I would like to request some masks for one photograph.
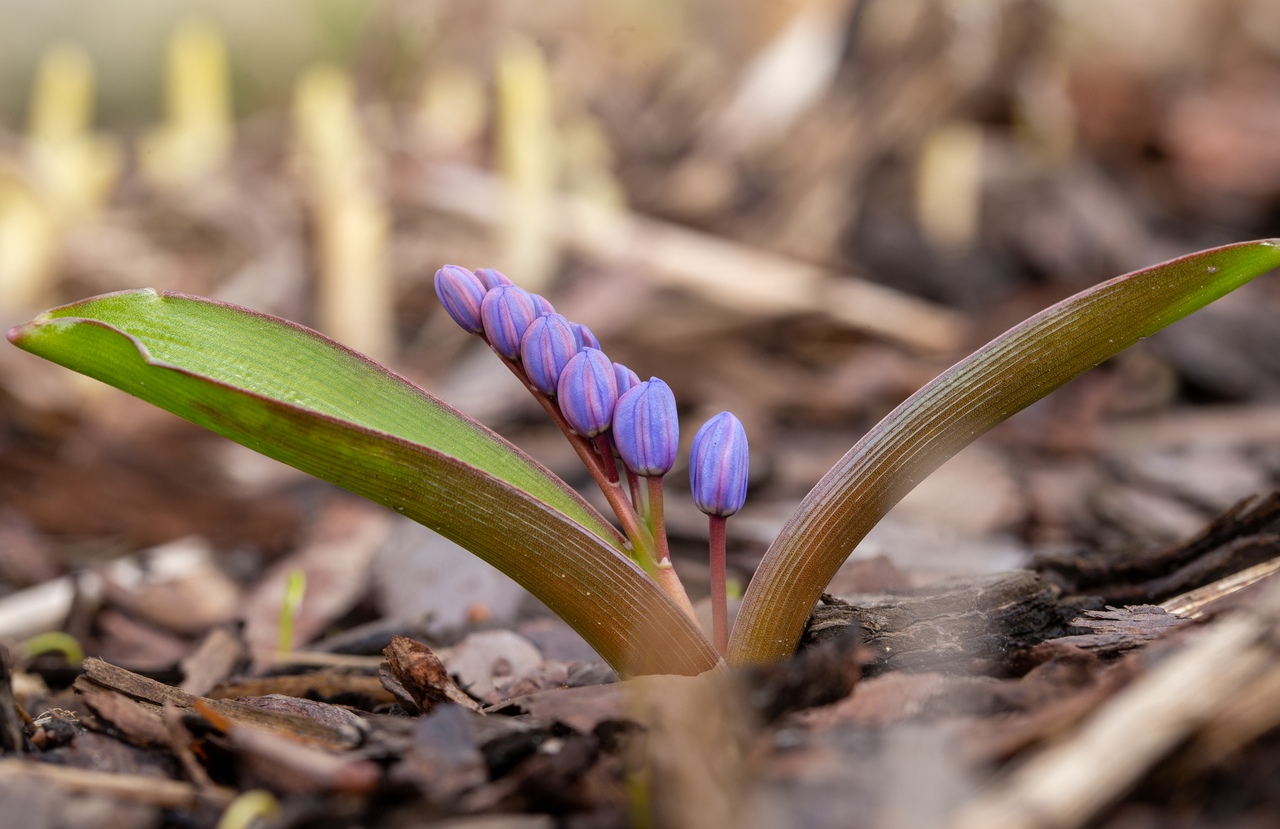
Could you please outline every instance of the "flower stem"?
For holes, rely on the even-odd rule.
[[[726,654],[728,641],[727,612],[726,566],[726,518],[720,516],[710,515],[710,560],[712,615],[714,640],[717,651],[722,655]]]
[[[619,483],[618,469],[613,455],[611,442],[607,433],[602,433],[594,438],[594,447],[599,456],[602,467],[609,482],[616,487]]]
[[[631,500],[635,510],[647,525],[649,522],[648,507],[645,498],[645,493],[640,482],[640,477],[623,465],[626,474]]]
[[[675,571],[671,562],[663,512],[663,478],[660,476],[646,477],[653,537],[656,543],[656,565],[654,577],[659,586],[696,622],[697,617],[683,585]]]
[[[589,440],[576,433],[568,423],[553,400],[533,386],[520,364],[494,351],[539,403],[565,436],[598,485],[607,501],[617,516],[625,534],[632,546],[632,559],[648,569],[650,558],[654,556],[654,544],[652,536],[639,520],[635,511],[617,481],[617,474],[615,466],[612,481],[600,455]],[[613,466],[612,452],[606,448],[610,466]]]

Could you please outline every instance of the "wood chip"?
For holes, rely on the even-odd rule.
[[[0,778],[25,779],[36,785],[48,785],[68,791],[108,795],[155,805],[165,808],[190,808],[210,803],[223,807],[235,797],[236,791],[223,788],[201,789],[188,783],[160,779],[150,776],[105,772],[13,759],[0,759]]]
[[[80,696],[97,716],[109,723],[135,745],[144,746],[164,746],[170,743],[170,732],[161,713],[154,705],[147,706],[121,694],[104,691],[83,691]]]
[[[299,740],[340,747],[348,747],[360,742],[360,735],[325,725],[309,718],[262,710],[243,703],[230,700],[211,700],[195,697],[181,690],[138,675],[95,658],[89,658],[84,663],[85,674],[75,681],[75,689],[81,693],[104,690],[120,693],[139,701],[161,707],[167,703],[186,709],[193,708],[197,700],[203,701],[206,708],[234,723],[254,725]]]
[[[1073,829],[1084,825],[1144,776],[1152,766],[1214,715],[1221,703],[1266,670],[1277,658],[1276,648],[1267,642],[1275,625],[1256,614],[1239,614],[1216,622],[1109,701],[1070,736],[1033,757],[962,808],[951,825],[952,829],[976,829],[995,826],[1011,829]]]
[[[216,723],[225,728],[225,736],[247,763],[251,773],[276,790],[288,792],[321,792],[330,790],[367,795],[376,785],[381,775],[378,766],[371,761],[357,757],[346,756],[313,744],[302,743],[276,731],[241,723]],[[196,701],[195,707],[201,714],[215,717],[208,701]]]
[[[226,628],[215,628],[203,639],[197,650],[182,660],[180,664],[185,677],[179,688],[195,696],[202,696],[229,677],[233,672],[247,664],[249,659],[248,648],[242,639]]]
[[[292,697],[318,697],[328,699],[345,695],[359,695],[368,698],[371,704],[388,704],[395,701],[395,697],[387,690],[377,676],[357,674],[341,670],[323,671],[240,680],[222,683],[205,694],[211,699],[233,699],[247,697],[262,697],[270,695],[282,695]]]

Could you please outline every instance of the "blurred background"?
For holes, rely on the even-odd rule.
[[[213,296],[300,321],[373,356],[508,436],[575,484],[588,483],[567,447],[504,368],[441,312],[431,282],[442,263],[497,267],[595,331],[613,359],[670,382],[681,405],[685,443],[708,415],[729,408],[745,422],[752,444],[753,496],[729,528],[735,579],[741,584],[797,500],[867,428],[936,373],[1015,322],[1095,282],[1203,247],[1280,233],[1280,4],[1265,0],[554,0],[535,3],[425,0],[249,2],[0,0],[0,322],[12,326],[50,306],[103,292],[143,286]],[[439,542],[240,448],[7,346],[0,350],[0,582],[8,592],[179,538],[203,551],[225,593],[201,625],[247,616],[255,585],[308,569],[310,600],[343,583],[300,629],[314,636],[338,620],[434,612],[450,624],[509,618],[518,602],[482,574],[467,589],[430,592],[445,571],[419,564]],[[1223,508],[1280,480],[1280,283],[1264,278],[1113,360],[984,438],[915,491],[854,557],[890,556],[912,581],[947,572],[1015,567],[1046,551],[1159,544],[1185,537]],[[176,659],[202,628],[159,617],[117,591],[113,615],[81,616],[82,633],[104,653]],[[667,502],[682,569],[694,585],[705,578],[703,519],[681,495],[685,472],[677,467]],[[259,599],[265,619],[274,619],[280,592]]]

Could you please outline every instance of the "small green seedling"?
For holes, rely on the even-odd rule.
[[[279,613],[277,637],[277,653],[282,657],[292,652],[294,645],[294,629],[296,620],[301,611],[306,588],[306,576],[303,570],[294,568],[287,575]]]
[[[732,414],[717,415],[695,437],[690,469],[695,501],[710,516],[713,557],[715,644],[699,630],[668,558],[662,510],[662,477],[674,462],[678,434],[670,388],[610,362],[590,331],[557,315],[546,300],[523,291],[495,271],[446,267],[437,274],[437,291],[451,317],[485,340],[534,395],[565,434],[607,497],[621,532],[565,483],[501,437],[369,359],[298,324],[207,299],[144,289],[104,295],[51,310],[9,332],[9,340],[25,350],[109,383],[240,443],[396,510],[460,544],[512,577],[564,618],[621,674],[697,674],[716,667],[773,661],[791,655],[820,593],[860,540],[920,480],[991,427],[1123,349],[1280,265],[1280,241],[1268,240],[1210,249],[1112,279],[1056,304],[994,339],[911,396],[849,450],[803,500],[772,544],[747,588],[732,632],[725,630],[723,569],[724,519],[741,508],[746,484],[746,436]]]

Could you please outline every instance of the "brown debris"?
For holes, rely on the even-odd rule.
[[[48,785],[65,791],[104,794],[166,808],[195,807],[207,802],[224,805],[232,800],[235,792],[225,789],[203,790],[184,782],[160,779],[153,776],[144,776],[61,766],[38,762],[12,759],[0,759],[0,777],[25,781],[35,785]]]
[[[24,719],[14,694],[13,683],[13,658],[8,648],[0,644],[0,754],[9,754],[22,752],[25,748]]]
[[[488,779],[484,757],[480,749],[472,722],[474,714],[455,704],[443,703],[419,719],[415,727],[411,746],[392,774],[394,779],[411,782],[420,788],[426,798],[434,803],[449,805],[464,793],[483,785]]]
[[[453,703],[473,711],[481,711],[481,706],[458,687],[441,661],[428,646],[402,636],[395,636],[385,650],[387,671],[383,677],[383,686],[412,710],[428,713],[438,704]]]
[[[369,760],[343,755],[332,746],[328,749],[317,743],[301,741],[286,732],[233,721],[212,708],[207,701],[196,700],[192,706],[221,731],[246,765],[248,774],[261,781],[274,790],[286,792],[316,792],[333,790],[355,794],[368,793],[377,785],[380,775],[378,767]]]
[[[183,659],[180,664],[184,677],[181,689],[192,695],[201,696],[206,694],[229,677],[235,670],[247,664],[249,656],[247,647],[241,638],[225,628],[219,627],[209,632],[201,642],[198,648]]]
[[[943,669],[979,673],[993,673],[1016,670],[1025,651],[1040,642],[1064,634],[1072,609],[1059,603],[1059,591],[1031,572],[1013,572],[952,581],[915,591],[843,598],[825,596],[811,618],[804,641],[819,642],[854,625],[862,629],[864,646],[873,654],[868,668],[872,673],[896,669],[927,670]]]
[[[322,670],[315,672],[233,680],[220,683],[205,695],[212,699],[235,699],[245,697],[265,697],[271,695],[280,695],[292,697],[331,699],[352,695],[364,697],[374,704],[390,703],[396,699],[385,687],[379,677],[353,673],[342,669]]]
[[[1071,626],[1086,629],[1091,633],[1068,636],[1049,641],[1070,645],[1102,655],[1112,656],[1135,649],[1164,636],[1172,630],[1185,626],[1189,621],[1167,612],[1163,608],[1147,605],[1139,605],[1120,608],[1109,607],[1104,610],[1085,610],[1083,616],[1072,620]]]
[[[1207,584],[1219,578],[1280,556],[1280,491],[1243,500],[1216,518],[1192,538],[1161,550],[1126,557],[1086,555],[1040,557],[1036,568],[1068,591],[1096,595],[1111,603],[1153,603]]]
[[[308,717],[272,712],[239,701],[203,699],[96,659],[91,659],[85,661],[85,674],[76,680],[75,688],[82,693],[102,689],[124,695],[143,703],[149,703],[158,710],[167,704],[186,709],[200,702],[205,709],[232,723],[257,726],[302,741],[337,747],[348,747],[359,742],[359,735],[346,728],[330,726]]]

